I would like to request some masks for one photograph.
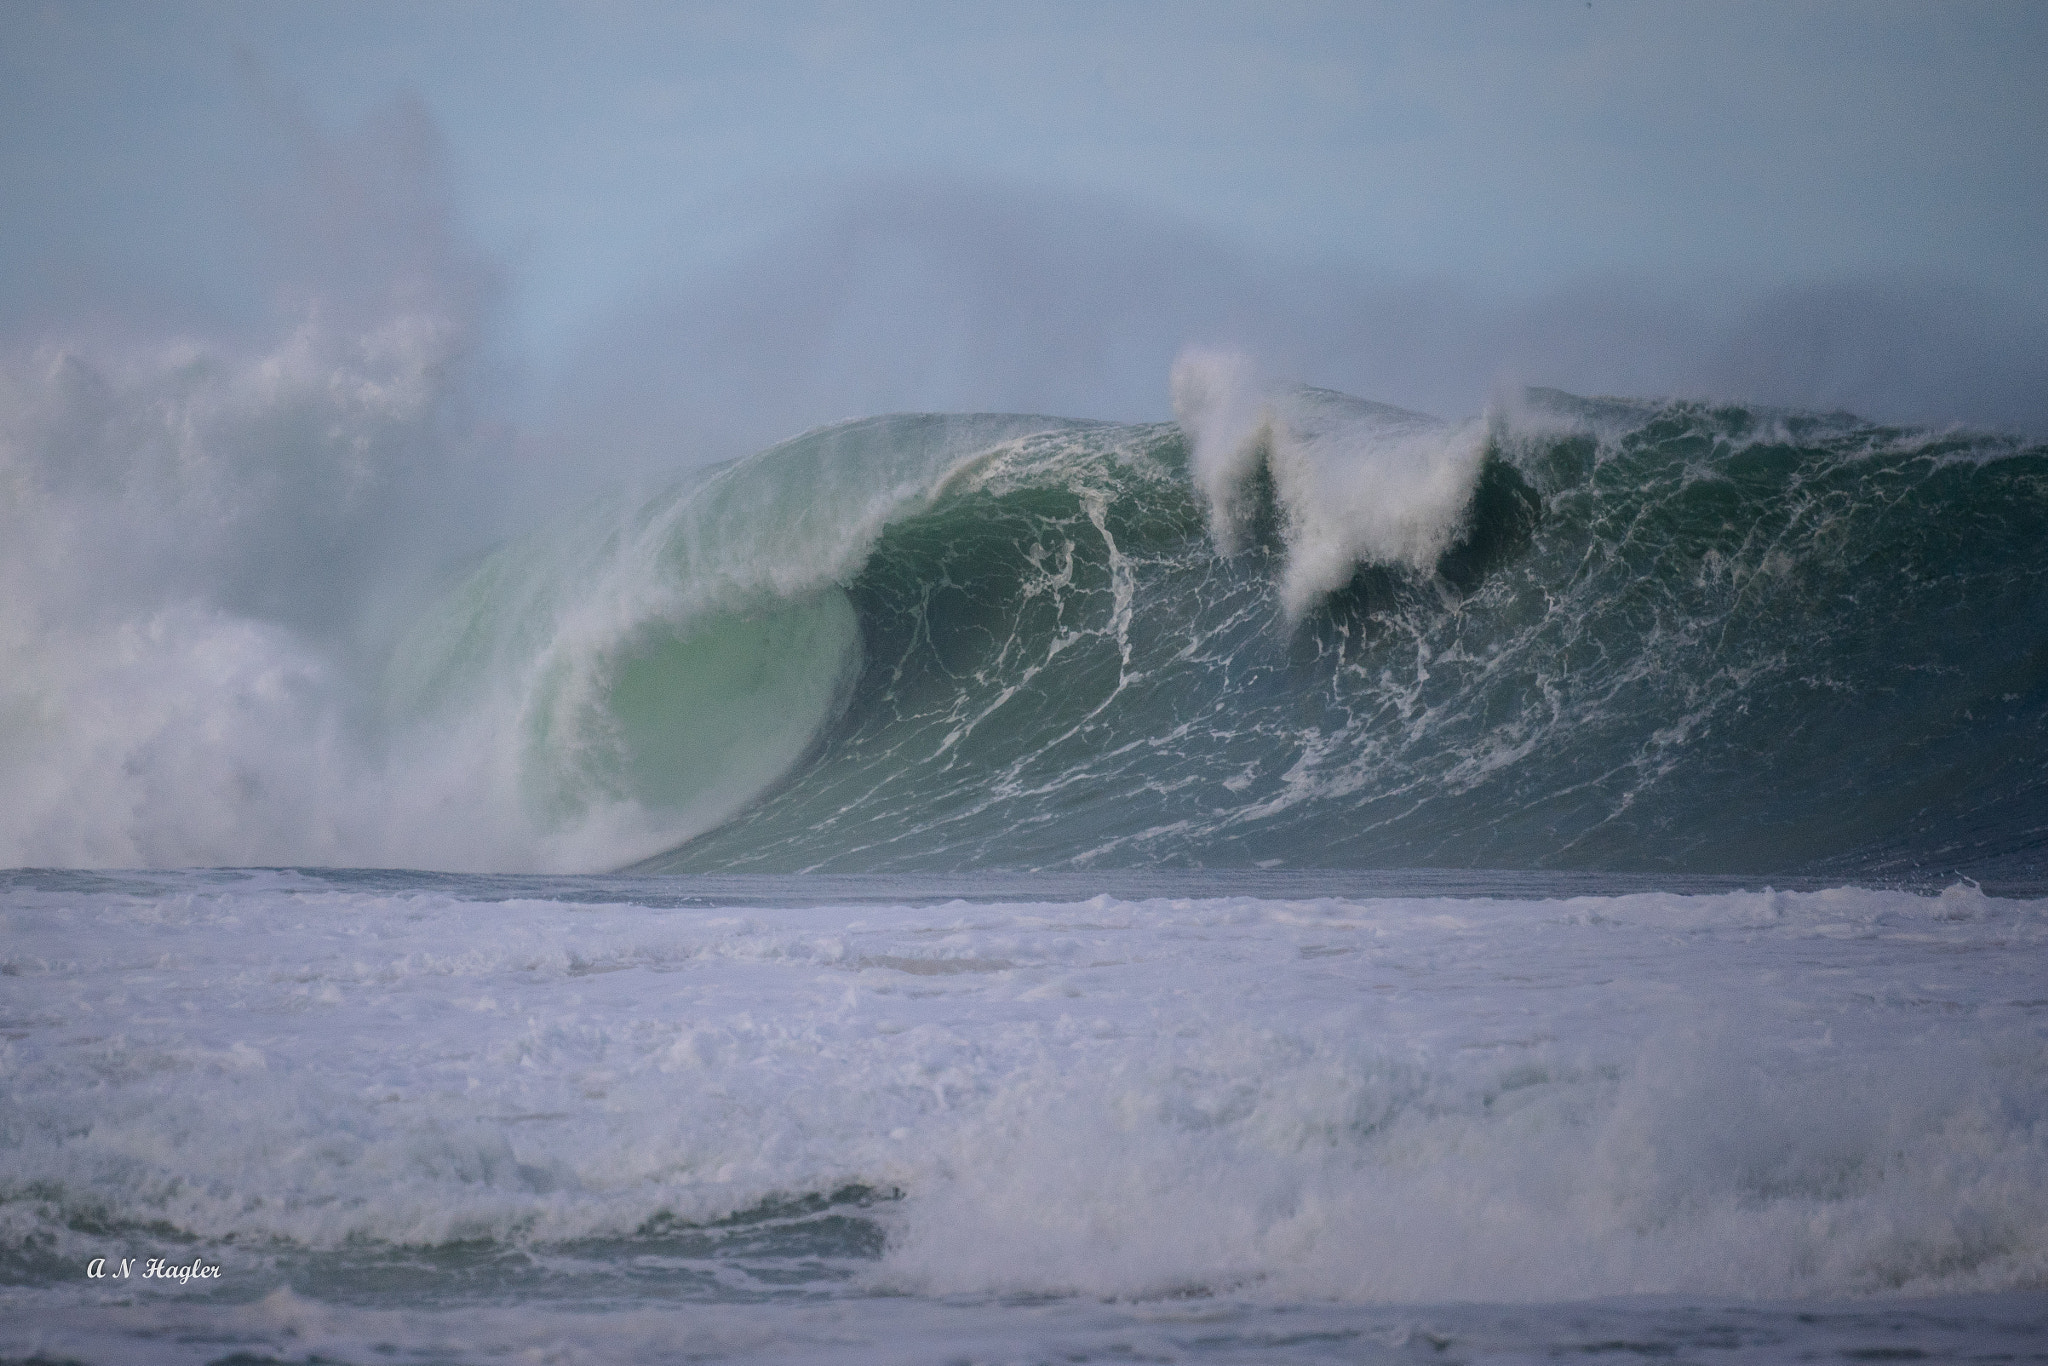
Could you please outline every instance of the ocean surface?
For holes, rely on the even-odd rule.
[[[1190,353],[1175,370],[1175,423],[1126,425],[1026,416],[899,415],[838,424],[662,488],[583,507],[432,574],[381,573],[368,531],[396,514],[352,474],[426,449],[402,363],[342,384],[330,360],[95,373],[72,356],[4,376],[0,582],[0,872],[0,1362],[870,1362],[2048,1359],[2048,450],[1994,434],[1878,427],[1849,416],[1526,392],[1465,423],[1254,379],[1235,357]]]
[[[1525,874],[1412,880],[1292,873],[1119,878],[1113,895],[1025,878],[481,877],[267,870],[147,874],[11,873],[2,883],[0,1360],[116,1362],[645,1361],[1488,1361],[1607,1355],[1685,1360],[2037,1360],[2048,1354],[2048,914],[1977,890],[1610,891]],[[149,1260],[220,1268],[205,1281],[144,1278]]]

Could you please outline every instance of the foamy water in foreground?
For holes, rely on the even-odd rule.
[[[1935,894],[1853,889],[1561,896],[1526,877],[1487,896],[1371,896],[1374,875],[1214,877],[1210,896],[1143,897],[1126,874],[1084,899],[1074,878],[1016,878],[959,901],[903,880],[609,878],[502,880],[400,873],[8,874],[0,904],[0,1358],[98,1361],[1237,1360],[1479,1360],[1612,1351],[1698,1360],[1900,1356],[2039,1358],[2048,1347],[2048,912],[1960,885]],[[219,1266],[213,1280],[143,1279],[147,1259]],[[93,1258],[134,1274],[90,1278]]]

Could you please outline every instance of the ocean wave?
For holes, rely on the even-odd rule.
[[[644,866],[679,870],[1290,865],[1892,872],[1961,867],[2027,876],[2048,826],[2048,792],[2034,766],[2048,712],[2048,600],[2030,548],[2048,525],[2044,453],[1993,437],[1877,428],[1851,419],[1685,403],[1597,402],[1537,391],[1481,422],[1454,427],[1317,390],[1230,390],[1244,375],[1183,370],[1183,424],[1045,432],[983,457],[883,528],[845,589],[860,621],[865,663],[845,709],[801,763],[739,821]]]
[[[488,869],[837,870],[1372,865],[2034,877],[2048,839],[2048,785],[2033,762],[2048,734],[2048,601],[2037,549],[2048,530],[2048,452],[1991,435],[1878,427],[1851,417],[1529,391],[1461,424],[1261,378],[1242,357],[1189,351],[1174,370],[1176,423],[1123,425],[1046,417],[901,415],[828,426],[646,497],[594,505],[497,548],[418,609],[373,591],[375,558],[405,542],[401,472],[430,449],[443,335],[426,323],[353,337],[310,330],[272,356],[168,355],[106,375],[67,355],[10,374],[5,639],[19,666],[0,688],[0,863],[68,865],[310,863]]]

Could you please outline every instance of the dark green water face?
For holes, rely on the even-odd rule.
[[[1910,434],[1853,421],[1685,405],[1607,405],[1542,395],[1537,415],[1498,427],[1463,536],[1430,574],[1371,566],[1297,622],[1284,617],[1276,585],[1301,528],[1268,499],[1251,546],[1227,558],[1214,552],[1175,427],[1052,433],[961,479],[926,511],[891,527],[850,586],[867,660],[846,715],[810,761],[743,817],[647,866],[672,871],[1096,866],[1410,866],[1758,872],[2032,871],[2048,838],[2048,454],[1977,436]]]

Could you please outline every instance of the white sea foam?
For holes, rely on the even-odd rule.
[[[1192,1290],[1277,1301],[1562,1300],[1642,1292],[1767,1298],[2048,1287],[2048,1052],[2031,968],[2048,933],[2036,904],[1870,892],[1623,897],[1564,903],[1215,901],[699,912],[334,892],[275,879],[154,894],[14,893],[4,905],[9,1038],[0,1054],[7,1239],[82,1265],[118,1228],[179,1230],[245,1280],[262,1272],[237,1249],[275,1240],[306,1249],[625,1236],[661,1214],[696,1221],[857,1182],[905,1197],[877,1208],[888,1250],[858,1283],[919,1293],[1157,1296]]]

